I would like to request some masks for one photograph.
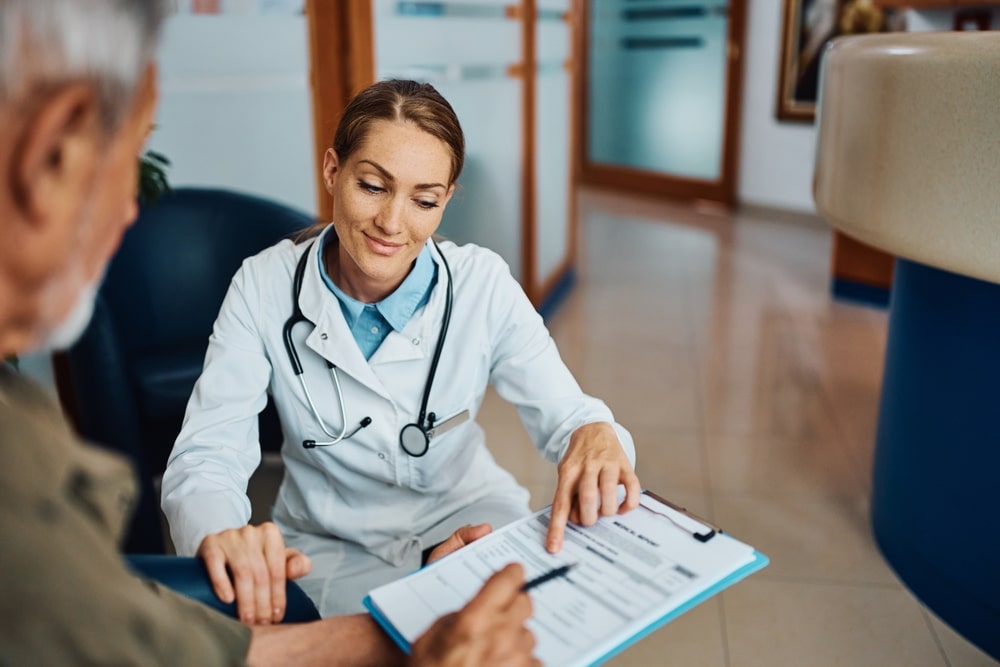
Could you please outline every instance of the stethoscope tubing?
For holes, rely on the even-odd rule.
[[[343,426],[339,434],[335,434],[328,429],[313,400],[304,379],[304,371],[291,334],[296,324],[306,322],[316,327],[302,312],[299,301],[309,255],[315,249],[316,240],[306,250],[297,264],[293,282],[293,302],[292,313],[283,326],[283,342],[294,373],[298,379],[310,409],[325,435],[332,439],[324,443],[313,440],[303,440],[303,448],[310,449],[321,446],[332,446],[349,438],[372,423],[371,417],[365,416],[355,428],[348,432],[346,409],[337,367],[324,358],[333,379]],[[428,433],[434,426],[436,415],[432,412],[428,415],[427,410],[428,402],[450,324],[454,296],[453,287],[453,277],[448,263],[436,241],[432,241],[447,275],[446,298],[441,332],[436,345],[422,399],[418,420],[404,426],[400,432],[400,446],[409,456],[423,457],[429,449],[430,437]],[[416,443],[406,443],[416,437]],[[413,438],[407,437],[406,433],[411,433]]]

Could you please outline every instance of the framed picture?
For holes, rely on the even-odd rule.
[[[814,122],[822,57],[829,40],[842,35],[905,30],[903,11],[881,9],[864,0],[784,0],[781,56],[779,61],[778,94],[776,114],[780,121]]]
[[[957,10],[954,15],[953,25],[953,29],[958,31],[977,30],[982,31],[991,29],[992,12],[990,10],[978,9]]]

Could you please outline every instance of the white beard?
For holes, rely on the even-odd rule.
[[[73,345],[84,332],[92,317],[100,280],[82,289],[73,307],[64,319],[44,336],[42,341],[36,347],[36,351],[45,353],[64,350]]]

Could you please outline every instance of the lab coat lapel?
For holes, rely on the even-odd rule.
[[[309,254],[299,302],[303,314],[316,325],[305,340],[306,346],[338,367],[341,372],[347,374],[385,399],[391,400],[391,396],[375,374],[362,354],[348,327],[336,298],[324,284],[319,274],[317,245],[312,244],[305,250]],[[326,234],[331,233],[332,225],[317,239],[316,244],[322,244]]]
[[[447,275],[435,250],[431,249],[431,255],[438,267],[437,281],[426,305],[411,318],[402,332],[391,332],[376,351],[370,361],[373,365],[392,362],[416,360],[431,357],[441,331],[447,288]]]

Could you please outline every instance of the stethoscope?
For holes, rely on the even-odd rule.
[[[303,254],[297,265],[293,283],[293,311],[283,328],[284,343],[292,368],[300,383],[312,413],[323,431],[331,440],[323,442],[304,440],[302,446],[307,449],[335,445],[351,437],[372,423],[371,417],[366,416],[349,433],[343,394],[336,366],[324,358],[333,378],[343,426],[339,434],[335,434],[328,429],[313,401],[304,379],[302,366],[292,338],[292,331],[295,325],[301,322],[307,322],[315,327],[314,323],[304,316],[298,302],[304,278],[308,258],[315,248],[315,241]],[[434,412],[427,413],[428,401],[450,322],[453,299],[452,274],[448,263],[436,242],[432,241],[447,275],[447,287],[445,307],[441,331],[432,360],[417,421],[405,425],[400,432],[400,445],[407,454],[414,457],[424,456],[429,449],[430,439],[434,434],[437,417]]]

